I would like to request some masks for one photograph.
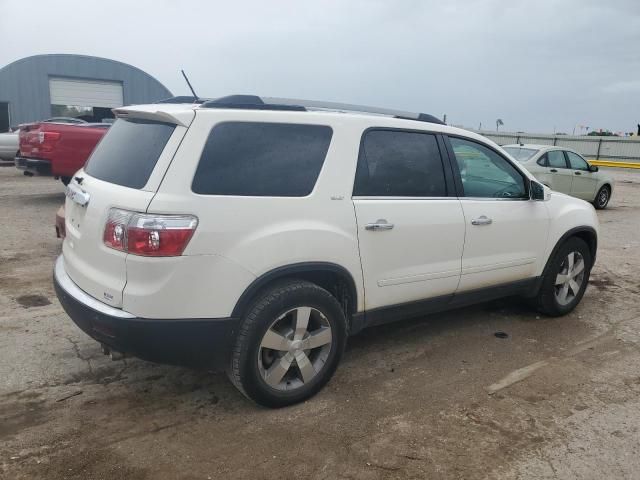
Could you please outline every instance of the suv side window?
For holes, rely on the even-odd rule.
[[[567,167],[563,151],[559,150],[550,151],[546,154],[548,157],[548,167],[555,168],[562,168],[566,169]]]
[[[209,134],[192,183],[192,191],[197,194],[214,195],[300,197],[309,195],[313,189],[322,167],[332,138],[332,129],[327,126],[318,125],[248,122],[227,122],[215,126]]]
[[[443,164],[436,136],[432,134],[407,131],[374,129],[365,132],[359,155],[353,194],[355,196],[418,197],[445,197],[447,193]]]
[[[503,157],[489,148],[476,142],[459,138],[449,137],[455,155],[463,186],[465,197],[498,198],[527,198],[527,192],[523,175],[509,162]]]
[[[572,152],[566,151],[566,154],[572,169],[577,170],[588,171],[589,167],[588,163],[580,156]]]

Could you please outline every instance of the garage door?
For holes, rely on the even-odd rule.
[[[123,106],[123,93],[122,84],[118,82],[114,82],[55,78],[49,78],[51,105],[62,105],[92,107],[104,107],[111,108]]]

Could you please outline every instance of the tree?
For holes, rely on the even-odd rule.
[[[593,130],[586,135],[588,136],[618,136],[617,134],[612,132],[608,130],[603,130],[595,131]]]
[[[504,125],[504,123],[502,119],[498,118],[496,121],[496,131],[498,131],[500,126]]]

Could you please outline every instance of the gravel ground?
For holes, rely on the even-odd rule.
[[[57,301],[51,285],[52,265],[62,246],[54,234],[54,214],[64,198],[61,183],[49,178],[26,178],[10,167],[0,169],[0,203],[2,207],[0,269],[0,478],[92,479],[345,478],[630,479],[640,477],[640,172],[613,170],[617,185],[610,208],[599,213],[602,229],[598,258],[585,298],[573,314],[557,319],[541,318],[516,299],[488,303],[426,318],[371,329],[352,339],[334,380],[317,396],[304,404],[280,410],[260,409],[236,392],[223,375],[152,364],[134,359],[113,362],[67,318]],[[493,336],[499,330],[510,334],[505,340]]]

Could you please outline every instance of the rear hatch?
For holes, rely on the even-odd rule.
[[[147,110],[143,107],[132,107],[140,110],[124,109],[117,112],[120,116],[93,152],[84,168],[75,175],[68,187],[65,208],[66,237],[63,244],[63,251],[65,267],[70,278],[84,291],[95,298],[114,307],[121,308],[123,290],[126,284],[126,253],[106,246],[102,238],[110,210],[115,208],[136,212],[146,211],[194,115],[183,106],[181,114],[172,115]],[[145,107],[156,109],[157,105]]]

